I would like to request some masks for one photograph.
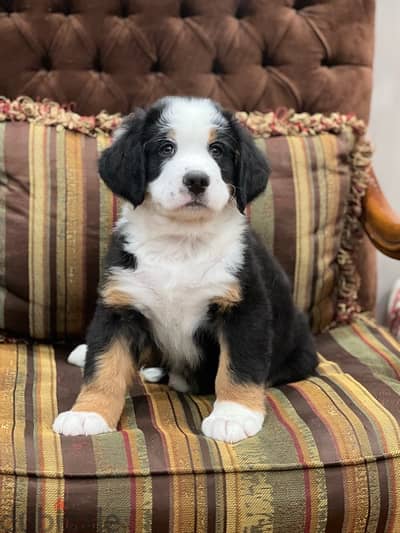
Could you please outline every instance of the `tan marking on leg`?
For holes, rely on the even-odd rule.
[[[237,284],[231,286],[227,292],[223,296],[212,299],[212,303],[216,304],[220,307],[222,311],[226,311],[241,301],[241,293],[240,286]]]
[[[229,351],[225,341],[221,340],[220,343],[221,348],[219,364],[215,386],[217,400],[222,401],[229,401],[241,404],[255,411],[265,413],[265,388],[263,385],[251,384],[242,384],[234,382],[230,366],[230,362]]]
[[[134,304],[134,300],[132,296],[120,290],[117,283],[112,281],[108,281],[105,285],[100,294],[102,298],[105,305],[113,307],[125,307],[130,306],[131,308]]]
[[[115,429],[119,420],[124,406],[127,389],[131,385],[134,372],[134,363],[128,346],[126,341],[122,339],[115,339],[111,344],[107,351],[100,356],[96,364],[95,374],[91,380],[83,385],[74,405],[71,411],[86,411],[98,413],[105,419],[110,428]]]

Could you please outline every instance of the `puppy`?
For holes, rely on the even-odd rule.
[[[160,100],[147,111],[140,110],[126,118],[115,136],[113,144],[102,153],[99,165],[100,175],[109,188],[126,201],[113,234],[95,313],[87,334],[87,351],[84,369],[84,383],[72,410],[59,414],[53,425],[54,431],[66,435],[96,434],[115,430],[136,368],[148,359],[156,361],[155,381],[168,371],[170,388],[197,394],[215,392],[216,398],[211,414],[203,420],[202,431],[208,437],[234,443],[255,434],[261,429],[265,414],[265,387],[302,379],[314,373],[317,360],[312,338],[305,317],[294,307],[288,280],[279,265],[261,243],[249,226],[244,213],[245,207],[265,189],[269,172],[268,164],[247,131],[241,127],[231,114],[209,99],[169,97]]]

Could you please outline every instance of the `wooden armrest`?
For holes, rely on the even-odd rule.
[[[365,230],[373,244],[384,254],[395,259],[400,259],[400,216],[396,214],[390,206],[379,186],[376,176],[372,173],[370,183],[363,201],[363,205],[362,222]]]

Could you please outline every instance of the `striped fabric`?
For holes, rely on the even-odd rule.
[[[65,363],[67,346],[0,344],[0,532],[100,532],[107,531],[201,533],[252,532],[399,532],[400,519],[400,345],[385,331],[363,314],[350,325],[334,329],[317,337],[320,360],[318,377],[270,390],[266,394],[268,415],[263,430],[255,437],[232,446],[202,437],[200,430],[201,419],[210,412],[213,398],[182,395],[167,389],[165,385],[145,385],[138,378],[127,401],[118,432],[91,437],[61,437],[51,431],[51,423],[57,412],[70,408],[80,385],[80,370]]]
[[[97,176],[98,153],[110,143],[109,135],[99,132],[94,136],[68,130],[63,126],[47,126],[43,123],[0,122],[0,328],[9,334],[40,339],[81,339],[94,310],[97,283],[108,241],[117,212],[116,201]],[[356,287],[348,287],[348,260],[339,258],[348,205],[356,204],[350,193],[353,176],[350,158],[357,139],[350,128],[339,134],[327,133],[304,135],[304,131],[289,136],[281,135],[265,139],[258,137],[257,143],[270,159],[273,171],[267,192],[249,208],[251,222],[283,265],[292,281],[295,300],[299,307],[308,313],[315,331],[323,330],[337,317],[341,305],[338,291],[357,296]],[[345,249],[347,256],[357,238],[356,231],[352,228],[345,232],[348,241]],[[356,275],[350,277],[350,285],[355,283]]]
[[[109,137],[101,134],[94,138],[81,134],[37,124],[17,123],[0,123],[0,327],[9,333],[41,339],[82,336],[94,309],[99,273],[117,211],[116,201],[97,175],[97,160],[99,152],[109,144]]]
[[[253,227],[262,237],[266,245],[279,260],[292,281],[294,299],[298,307],[309,315],[314,331],[321,331],[334,319],[337,302],[336,290],[339,276],[337,260],[351,182],[350,169],[342,164],[354,144],[354,138],[329,134],[315,136],[301,137],[288,136],[271,138],[267,140],[257,138],[257,144],[266,154],[270,160],[272,171],[269,184],[265,193],[255,200],[248,210]]]

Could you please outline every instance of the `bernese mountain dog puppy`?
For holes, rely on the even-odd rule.
[[[127,117],[117,131],[113,143],[101,155],[99,169],[101,177],[113,193],[126,200],[113,234],[94,317],[88,330],[83,385],[76,401],[70,411],[59,414],[53,425],[54,431],[66,435],[98,434],[116,429],[134,373],[141,365],[150,366],[143,375],[154,382],[168,372],[169,386],[178,391],[199,394],[216,392],[216,399],[211,414],[202,421],[202,432],[208,437],[232,443],[254,435],[261,429],[265,415],[265,387],[302,379],[314,373],[317,359],[312,337],[305,317],[294,305],[288,280],[282,269],[250,228],[244,212],[246,206],[266,188],[269,171],[268,163],[248,133],[233,116],[211,100],[185,97],[165,97],[145,111],[140,110]]]

